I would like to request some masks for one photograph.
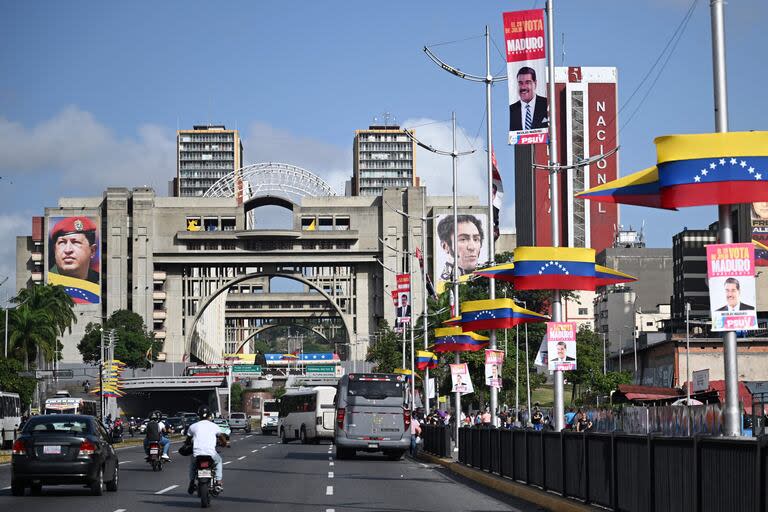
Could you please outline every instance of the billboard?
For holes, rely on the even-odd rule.
[[[709,282],[709,293],[712,322],[712,331],[756,330],[757,326],[755,280],[755,252],[753,243],[738,243],[736,244],[715,244],[707,245],[707,271]]]
[[[751,215],[752,239],[764,245],[768,246],[768,202],[752,202]],[[768,251],[759,247],[755,252],[755,266],[768,266]]]
[[[47,283],[53,285],[62,285],[75,304],[100,304],[100,245],[99,230],[100,222],[99,217],[79,216],[69,217],[50,217],[49,222]]]
[[[538,9],[503,13],[503,19],[508,78],[510,126],[509,131],[509,144],[543,144],[548,142],[548,119],[545,35],[544,28],[544,9]]]
[[[548,355],[548,368],[550,371],[561,370],[568,371],[577,369],[577,360],[576,339],[577,327],[575,322],[547,322],[547,326],[546,337],[548,345],[547,349]]]
[[[487,256],[488,223],[486,214],[461,214],[457,215],[458,235],[458,274],[459,280],[465,279],[478,268],[479,263],[485,261]],[[438,293],[442,293],[447,285],[453,281],[454,256],[453,244],[454,230],[454,220],[452,214],[438,214],[435,220],[433,238],[435,242],[434,254],[435,258],[435,281]]]
[[[500,350],[486,349],[485,352],[485,381],[486,385],[500,389],[502,386],[502,369],[504,358],[504,352]]]
[[[459,364],[450,364],[452,384],[451,392],[455,393],[456,392],[463,394],[473,393],[474,389],[468,369],[468,365],[464,362]]]

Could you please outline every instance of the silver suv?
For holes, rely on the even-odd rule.
[[[230,414],[229,420],[229,424],[232,431],[239,429],[244,431],[246,433],[251,433],[251,428],[250,421],[248,417],[245,413],[240,413],[236,412]]]

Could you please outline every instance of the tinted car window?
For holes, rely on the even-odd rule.
[[[75,435],[93,432],[87,420],[79,420],[75,419],[69,420],[56,419],[56,420],[36,418],[32,418],[25,426],[24,433],[41,434],[64,434]]]
[[[377,398],[382,399],[390,397],[402,397],[404,392],[403,383],[395,381],[368,381],[350,380],[348,386],[348,396],[360,396],[371,399]]]

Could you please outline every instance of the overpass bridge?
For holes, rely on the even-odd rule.
[[[171,415],[179,411],[195,412],[202,405],[207,405],[211,410],[218,411],[226,408],[226,400],[228,396],[228,388],[225,375],[217,376],[142,377],[122,379],[124,396],[117,399],[117,404],[125,416],[147,417],[148,413],[154,410],[159,410]]]

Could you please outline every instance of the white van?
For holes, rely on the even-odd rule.
[[[278,434],[283,444],[298,439],[304,444],[311,442],[316,443],[321,439],[333,440],[334,434],[335,402],[336,388],[331,386],[317,386],[312,388],[286,392],[280,400],[280,408],[278,422]]]

